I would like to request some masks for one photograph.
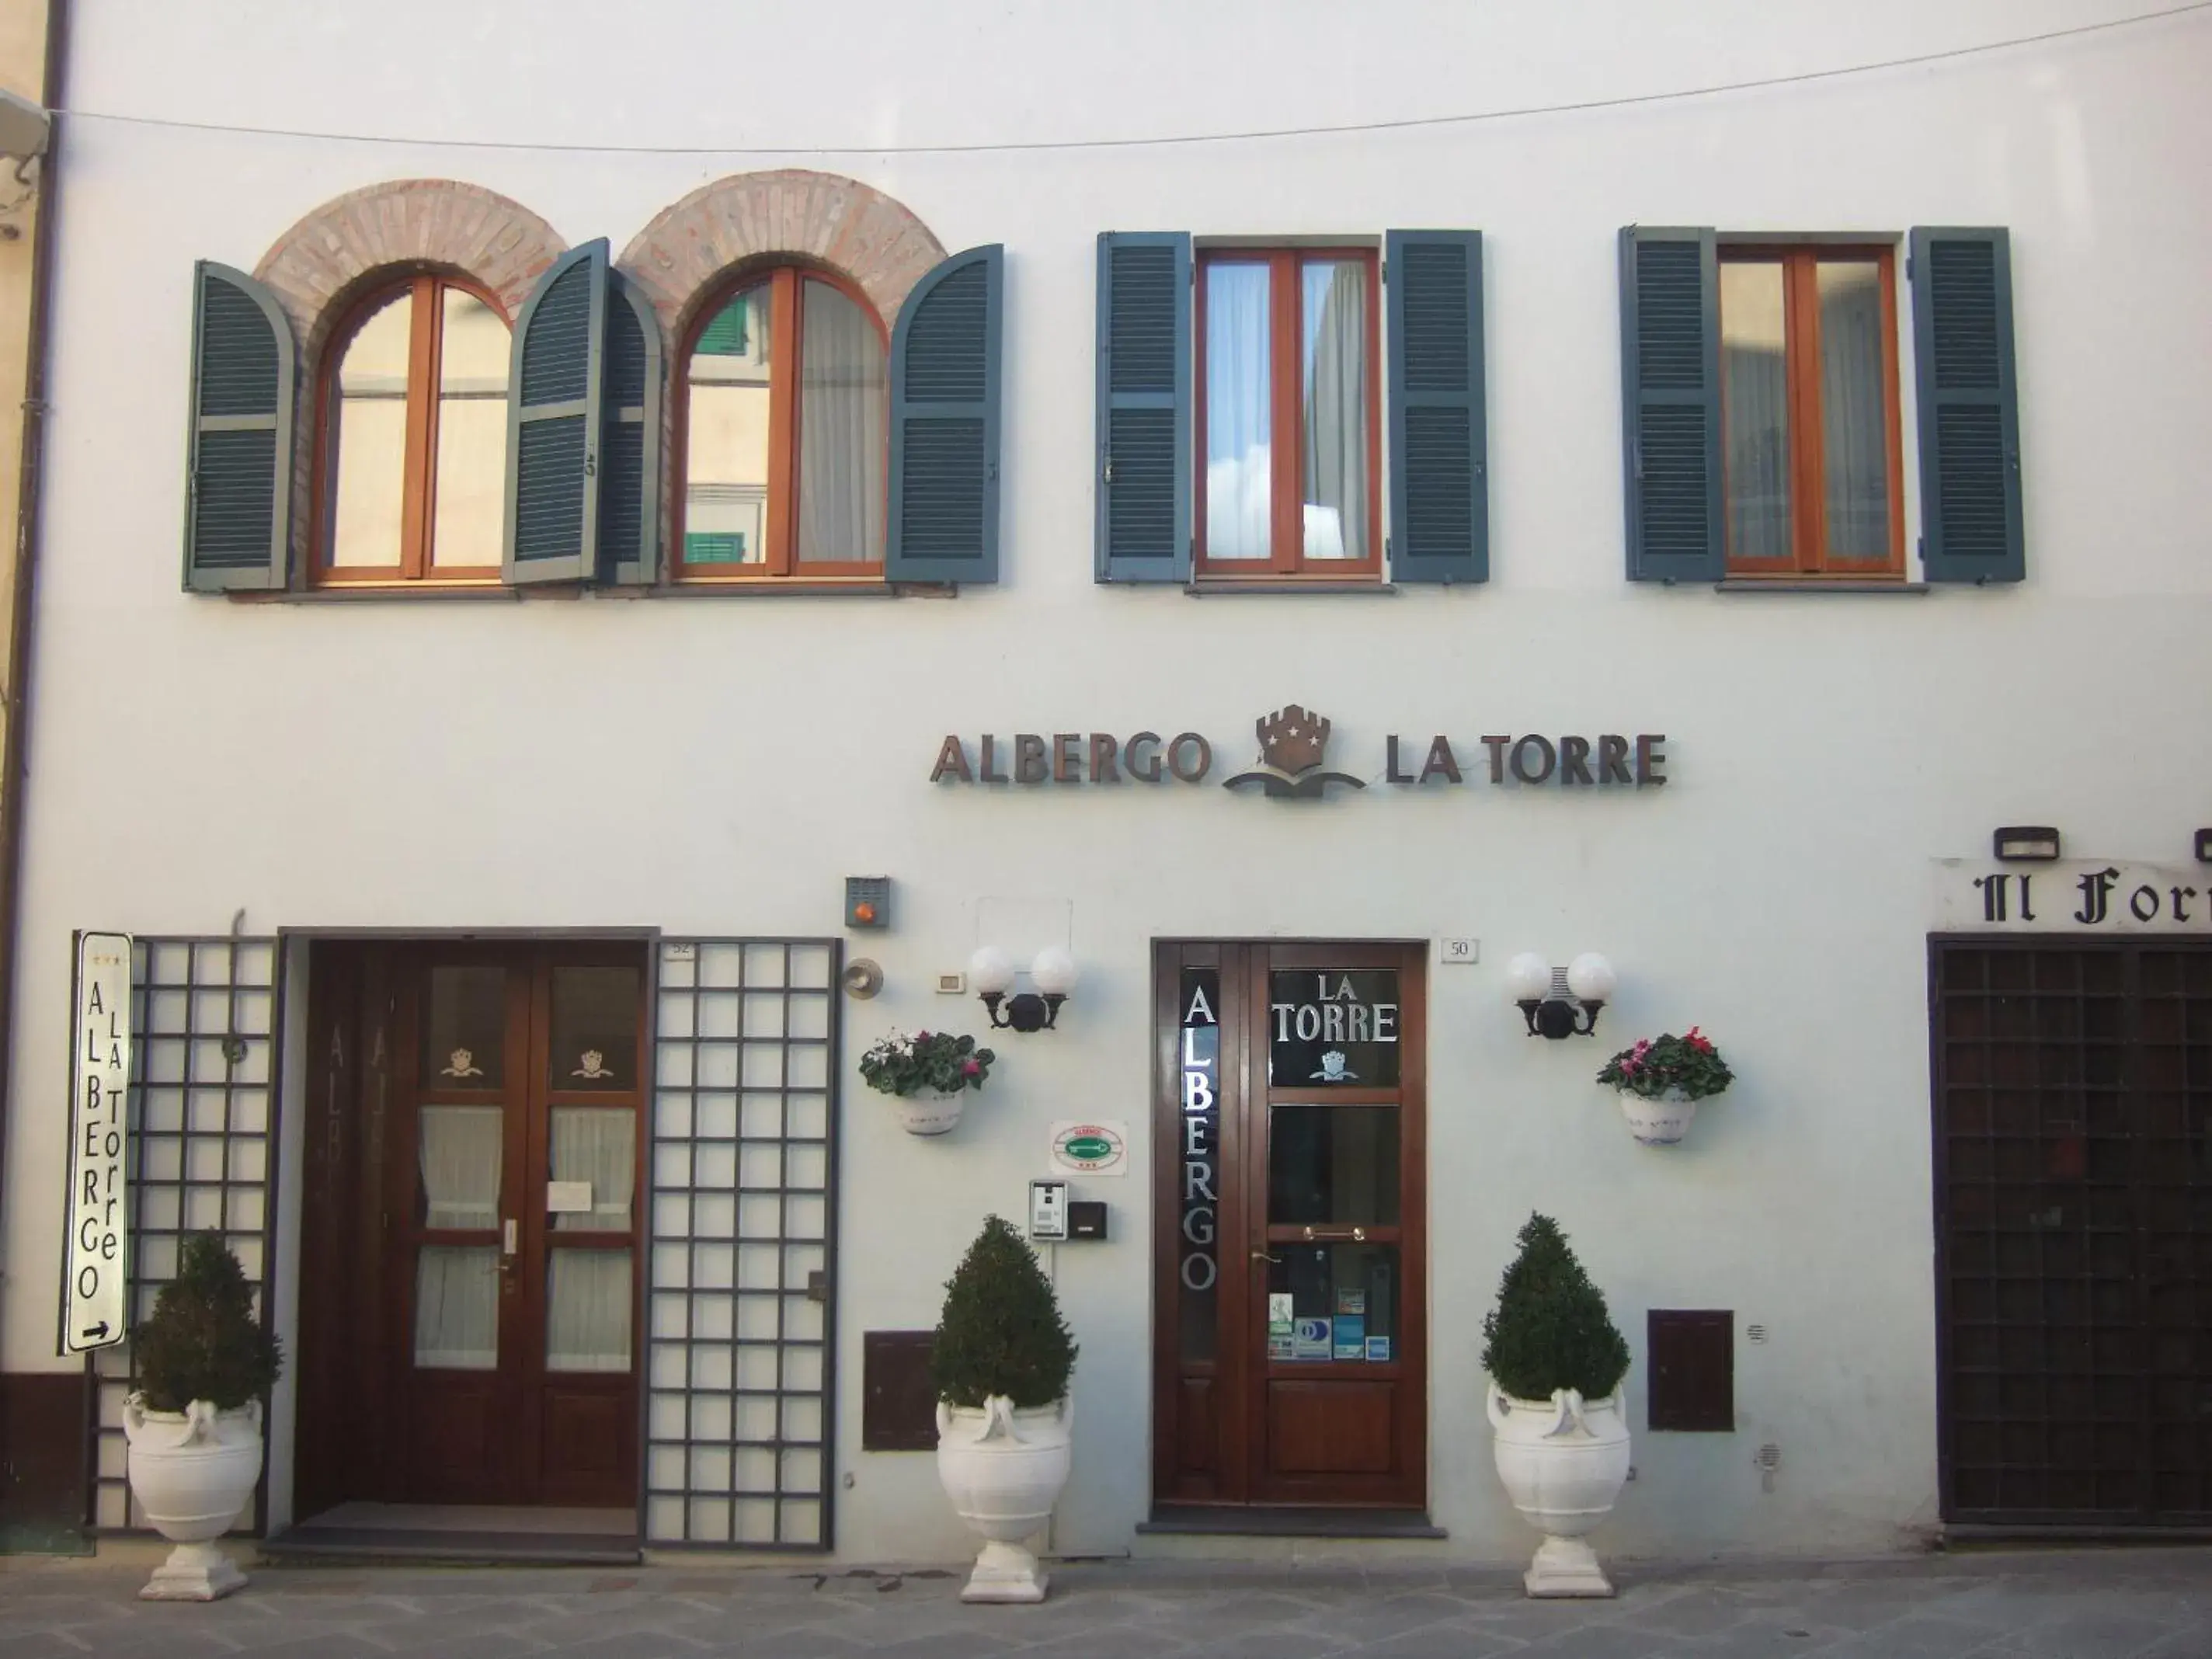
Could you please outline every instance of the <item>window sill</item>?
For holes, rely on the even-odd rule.
[[[1925,595],[1931,592],[1930,584],[1895,579],[1744,576],[1723,579],[1714,585],[1716,592],[1726,593],[1757,592],[1905,595]]]
[[[615,600],[734,596],[955,598],[958,590],[955,584],[890,583],[878,581],[802,582],[780,581],[751,583],[665,583],[648,586],[603,586],[575,583],[532,585],[518,587],[496,585],[356,584],[308,589],[232,591],[223,596],[240,604],[312,605],[392,602],[417,603],[465,600],[520,602],[590,599]]]
[[[1395,584],[1375,580],[1353,581],[1285,579],[1274,580],[1220,579],[1194,580],[1182,590],[1191,598],[1206,598],[1232,594],[1300,595],[1395,595],[1399,591]]]
[[[831,597],[913,597],[930,599],[956,598],[958,587],[953,583],[891,582],[876,580],[829,580],[815,581],[772,579],[755,580],[699,580],[667,582],[625,589],[611,588],[597,590],[610,596],[638,598]]]
[[[447,601],[515,601],[526,597],[526,590],[490,584],[445,586],[424,583],[350,584],[325,587],[296,589],[230,591],[224,597],[242,604],[352,604],[393,601],[415,602]]]

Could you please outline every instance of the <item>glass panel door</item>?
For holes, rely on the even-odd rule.
[[[635,1273],[644,1018],[642,949],[628,946],[420,946],[403,978],[404,1128],[390,1150],[394,1189],[412,1198],[396,1224],[402,1258],[392,1282],[403,1502],[628,1506],[635,1501],[638,1446]]]
[[[386,1190],[399,1197],[391,1293],[400,1299],[394,1343],[402,1499],[437,1503],[518,1502],[520,1466],[511,1425],[518,1406],[514,1375],[521,1309],[514,1277],[519,1239],[511,1220],[527,1124],[527,1076],[520,1062],[527,1038],[527,969],[507,951],[462,946],[410,952],[399,981],[403,1102]]]
[[[1423,954],[1417,947],[1194,945],[1160,946],[1159,1244],[1154,1494],[1161,1504],[1273,1503],[1417,1508],[1425,1498]]]

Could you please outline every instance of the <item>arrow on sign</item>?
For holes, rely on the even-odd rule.
[[[104,1320],[94,1326],[81,1331],[81,1340],[87,1340],[105,1337],[108,1333],[110,1328],[108,1322]]]

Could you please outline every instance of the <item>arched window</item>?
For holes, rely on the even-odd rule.
[[[501,574],[510,322],[489,293],[459,277],[422,273],[365,295],[335,333],[323,362],[319,453],[319,529],[313,566],[316,580],[327,584],[369,584],[398,581],[496,583]]]
[[[685,343],[680,453],[684,460],[675,575],[690,580],[881,576],[884,553],[889,407],[886,336],[879,318],[856,289],[819,271],[782,268],[750,275],[703,309]]]

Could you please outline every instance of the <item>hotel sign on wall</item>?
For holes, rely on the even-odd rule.
[[[2180,866],[2082,860],[2002,865],[1985,860],[1939,860],[1935,866],[1933,903],[1935,931],[2103,933],[2195,933],[2212,931],[2212,866]]]
[[[63,1307],[62,1352],[84,1352],[122,1341],[125,1335],[128,1206],[125,1186],[125,1128],[131,1042],[131,938],[120,933],[88,933],[78,935],[75,984],[67,1216]]]
[[[1455,741],[1443,733],[1409,740],[1394,732],[1384,738],[1379,781],[1392,786],[1458,786],[1486,776],[1490,784],[1577,787],[1658,787],[1666,784],[1665,734],[1492,734]],[[1200,733],[1186,730],[1169,738],[1145,730],[1125,738],[1103,732],[1017,733],[1008,739],[987,732],[972,744],[957,733],[945,736],[929,775],[931,783],[1040,785],[1206,783],[1216,770],[1212,744]],[[1231,790],[1253,786],[1276,799],[1320,799],[1334,788],[1364,789],[1369,779],[1329,767],[1327,755],[1333,722],[1319,713],[1292,702],[1255,722],[1259,750],[1254,763],[1219,780]]]

